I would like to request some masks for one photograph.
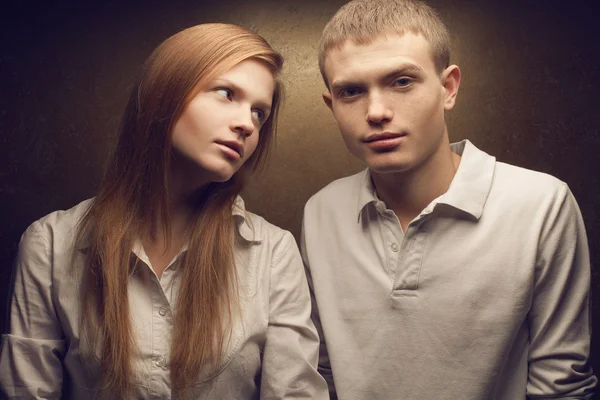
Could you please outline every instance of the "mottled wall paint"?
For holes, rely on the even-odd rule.
[[[359,171],[363,166],[347,153],[330,113],[320,99],[323,88],[316,61],[316,44],[325,22],[344,1],[239,0],[131,3],[105,0],[92,6],[63,2],[63,6],[17,2],[15,10],[3,9],[2,33],[3,41],[0,57],[0,203],[2,214],[0,237],[0,298],[6,298],[11,266],[20,235],[32,221],[56,209],[64,209],[93,194],[114,139],[114,132],[132,78],[150,51],[166,37],[190,25],[211,21],[234,22],[258,31],[287,57],[282,79],[286,87],[286,100],[280,123],[278,145],[269,170],[243,193],[250,209],[299,236],[303,203],[315,192],[333,179]],[[552,1],[432,0],[453,33],[453,61],[462,67],[463,79],[456,109],[447,116],[452,141],[467,138],[499,160],[550,173],[567,182],[577,198],[587,226],[593,262],[600,260],[600,161],[600,94],[600,50],[598,40],[600,32],[591,1],[556,5]],[[593,269],[594,313],[594,365],[600,364],[600,307],[600,266]]]

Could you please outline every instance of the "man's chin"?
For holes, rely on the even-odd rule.
[[[408,163],[403,163],[397,162],[395,163],[367,163],[368,168],[374,173],[379,174],[390,174],[405,173],[411,170],[412,166]]]

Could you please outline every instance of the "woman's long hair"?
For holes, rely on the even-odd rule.
[[[118,143],[96,197],[80,224],[76,241],[88,243],[82,282],[82,329],[91,349],[100,349],[101,388],[123,399],[131,392],[134,376],[132,361],[136,351],[128,299],[128,278],[138,262],[131,252],[135,240],[148,237],[160,226],[170,246],[169,181],[172,155],[171,138],[173,126],[193,97],[214,79],[244,60],[253,59],[262,62],[276,75],[281,69],[283,60],[262,37],[238,26],[225,24],[203,24],[186,29],[165,40],[146,61],[130,95],[120,126]],[[219,366],[226,341],[231,332],[234,311],[239,304],[233,250],[235,234],[232,207],[248,176],[263,164],[274,136],[281,86],[276,82],[271,115],[261,128],[257,148],[253,154],[228,182],[210,184],[199,199],[190,227],[188,249],[182,257],[182,280],[174,314],[170,364],[173,390],[176,395],[183,395],[188,387],[197,380],[201,371],[214,371]]]

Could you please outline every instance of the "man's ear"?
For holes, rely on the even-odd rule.
[[[322,96],[325,103],[328,107],[329,109],[333,111],[332,106],[332,96],[329,90],[327,90],[323,92]]]
[[[451,65],[442,72],[442,83],[445,91],[444,96],[444,110],[450,110],[454,107],[461,80],[461,71],[457,65]]]

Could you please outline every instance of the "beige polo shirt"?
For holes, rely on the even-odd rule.
[[[318,337],[310,317],[310,298],[300,255],[292,235],[245,210],[243,201],[238,197],[234,211],[238,236],[235,247],[235,256],[241,300],[241,318],[237,319],[218,374],[211,376],[199,371],[197,383],[192,389],[193,399],[327,399],[327,385],[317,371]],[[76,225],[89,205],[88,200],[69,210],[54,212],[32,224],[22,236],[16,266],[16,277],[10,312],[10,333],[3,336],[0,360],[0,388],[11,398],[75,399],[82,400],[94,398],[99,381],[99,363],[84,355],[91,353],[80,336],[80,278],[86,248],[76,248],[75,274],[70,267],[70,256],[74,246],[74,234]],[[137,244],[132,252],[143,262],[130,276],[128,287],[131,315],[138,348],[134,361],[136,399],[171,399],[170,352],[173,313],[183,273],[178,254],[158,279],[142,246]]]
[[[320,369],[340,399],[515,400],[526,397],[575,399],[590,398],[597,381],[589,366],[590,332],[589,296],[590,268],[586,234],[578,206],[566,184],[551,176],[501,163],[467,141],[451,145],[453,150],[463,157],[448,191],[430,204],[402,231],[397,217],[376,195],[368,170],[333,182],[312,197],[305,206],[301,249],[316,303],[312,315],[322,336]]]

